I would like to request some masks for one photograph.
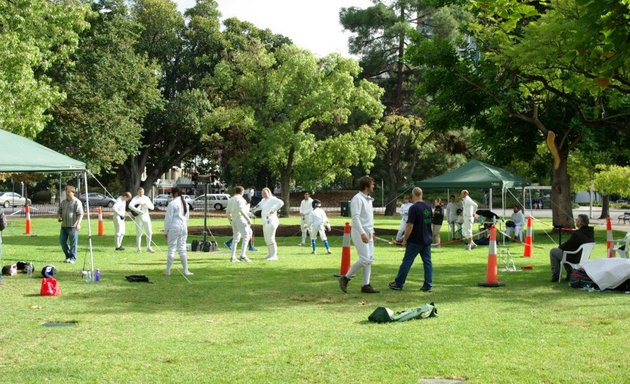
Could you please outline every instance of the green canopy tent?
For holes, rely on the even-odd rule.
[[[414,183],[424,189],[436,189],[440,188],[453,189],[470,189],[477,188],[490,190],[490,205],[489,209],[492,209],[492,189],[500,189],[502,194],[503,215],[505,215],[505,193],[510,188],[523,188],[531,184],[528,181],[501,168],[490,165],[477,160],[471,160],[466,164],[450,172],[428,179]]]
[[[85,183],[85,191],[87,197],[87,171],[85,163],[73,159],[26,138],[0,129],[0,171],[5,173],[14,172],[19,173],[24,172],[41,173],[64,172],[78,172],[83,173],[83,179]],[[92,240],[89,209],[89,199],[86,198],[89,247],[92,273],[94,269],[94,265],[92,247]]]

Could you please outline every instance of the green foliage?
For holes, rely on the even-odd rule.
[[[606,196],[614,195],[625,196],[623,197],[630,196],[630,183],[628,182],[630,179],[630,167],[625,167],[613,165],[597,165],[598,172],[595,174],[594,181],[595,190]]]
[[[64,99],[64,93],[51,80],[47,73],[55,66],[71,64],[72,60],[71,56],[79,43],[79,34],[89,26],[84,20],[90,8],[76,0],[49,1],[45,0],[19,1],[0,0],[0,127],[20,135],[33,138],[51,118],[44,113],[54,103]]]
[[[93,4],[93,11],[88,19],[92,27],[80,35],[80,45],[74,55],[74,66],[57,69],[53,75],[59,86],[68,96],[64,101],[53,106],[50,111],[53,118],[37,139],[44,144],[85,162],[94,175],[110,172],[125,161],[128,156],[137,154],[140,143],[144,119],[150,110],[162,108],[158,86],[159,66],[149,63],[145,56],[136,52],[135,47],[141,27],[130,18],[126,7],[123,3],[109,2],[100,4]]]
[[[241,144],[248,148],[249,157],[242,160],[268,168],[273,174],[288,182],[293,181],[306,187],[329,184],[339,176],[348,175],[350,167],[360,165],[368,168],[376,153],[370,143],[374,131],[367,126],[357,129],[362,124],[348,125],[352,115],[365,115],[364,122],[369,123],[381,116],[383,108],[379,101],[381,91],[377,86],[364,80],[358,81],[359,66],[352,60],[336,55],[331,55],[319,60],[310,53],[291,45],[284,45],[274,49],[253,38],[246,50],[231,52],[230,57],[217,65],[212,86],[225,92],[222,103],[226,111],[232,109],[237,112],[230,113],[239,118],[230,124],[239,130],[250,125],[251,132],[245,134],[252,141]],[[283,193],[289,193],[287,183],[283,188]],[[232,161],[238,163],[240,159],[232,157]]]

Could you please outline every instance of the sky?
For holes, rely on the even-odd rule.
[[[269,29],[274,33],[288,37],[298,46],[309,50],[318,56],[324,56],[331,53],[338,53],[348,56],[348,38],[351,34],[343,32],[343,28],[339,23],[339,12],[342,7],[357,7],[364,8],[372,5],[371,0],[217,0],[223,18],[236,17],[243,21],[248,21],[262,29]],[[183,12],[195,4],[195,0],[173,0],[177,3],[179,11]]]

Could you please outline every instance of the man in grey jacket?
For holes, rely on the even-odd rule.
[[[61,224],[60,235],[60,244],[65,256],[65,263],[75,263],[76,259],[78,244],[78,233],[84,212],[82,204],[74,195],[75,189],[72,185],[67,185],[65,190],[66,194],[66,198],[60,202],[58,213],[58,220]]]

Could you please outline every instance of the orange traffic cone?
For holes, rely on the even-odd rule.
[[[347,221],[345,224],[343,238],[342,251],[340,271],[337,277],[341,276],[345,276],[350,268],[351,258],[350,254],[351,250],[351,235],[350,237],[351,230],[351,226]]]
[[[30,209],[29,205],[25,205],[25,213],[26,217],[25,224],[25,234],[30,235],[31,233],[31,224]]]
[[[533,248],[532,239],[532,219],[531,215],[529,215],[527,221],[527,231],[525,240],[525,244],[523,253],[523,257],[531,257],[532,255],[532,246]]]
[[[102,208],[100,207],[97,208],[98,216],[98,236],[103,236],[104,234],[104,228],[102,212]]]
[[[611,221],[610,216],[608,216],[606,221],[607,239],[607,244],[606,242],[607,250],[607,257],[609,258],[613,258],[614,256],[613,238],[612,225]]]
[[[486,283],[479,283],[480,286],[485,287],[498,287],[506,285],[498,281],[497,262],[497,256],[496,251],[497,247],[496,240],[496,227],[493,225],[490,230],[489,246],[487,268]]]

